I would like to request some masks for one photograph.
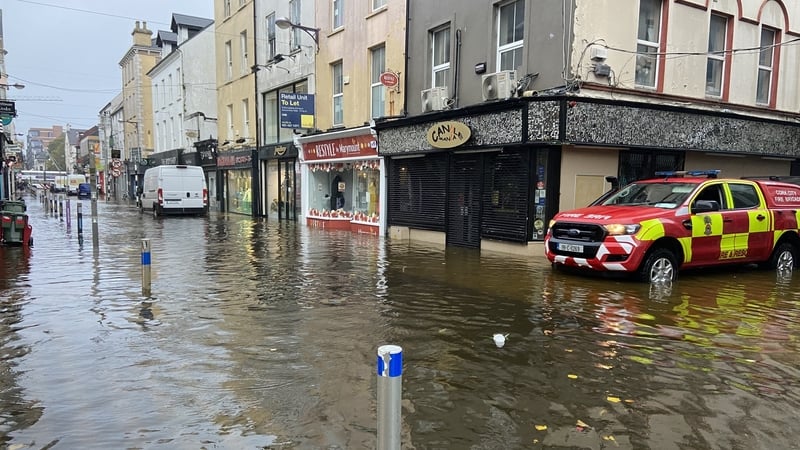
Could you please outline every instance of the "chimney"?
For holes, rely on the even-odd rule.
[[[151,38],[152,32],[146,28],[146,22],[141,22],[137,20],[135,23],[135,27],[132,33],[133,39],[133,45],[149,47],[151,46]]]

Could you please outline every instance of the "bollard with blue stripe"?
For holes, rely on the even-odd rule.
[[[150,239],[141,239],[142,248],[141,253],[142,277],[142,294],[145,296],[149,296],[151,292],[151,262],[150,243]]]
[[[403,360],[402,347],[395,345],[383,345],[378,348],[377,357],[378,420],[377,429],[378,441],[377,450],[400,450],[401,445],[400,434],[402,386],[402,370]]]

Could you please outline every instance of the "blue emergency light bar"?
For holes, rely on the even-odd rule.
[[[677,177],[688,176],[697,177],[706,176],[709,178],[717,178],[718,174],[720,173],[720,169],[715,169],[711,170],[703,170],[681,171],[659,171],[655,172],[655,176],[662,177]]]

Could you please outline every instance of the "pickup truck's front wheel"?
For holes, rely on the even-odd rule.
[[[672,252],[664,248],[660,248],[653,251],[647,256],[640,268],[638,274],[640,281],[652,283],[661,283],[674,281],[677,277],[678,269],[676,257]]]

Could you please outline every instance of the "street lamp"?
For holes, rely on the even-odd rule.
[[[319,36],[320,28],[308,27],[298,24],[293,23],[292,21],[285,17],[280,17],[275,19],[275,25],[282,29],[299,29],[305,32],[315,41],[317,53],[319,50]]]
[[[6,89],[7,90],[12,87],[16,88],[17,89],[21,89],[25,88],[25,85],[18,83],[11,84],[5,83],[0,83],[0,88]]]

